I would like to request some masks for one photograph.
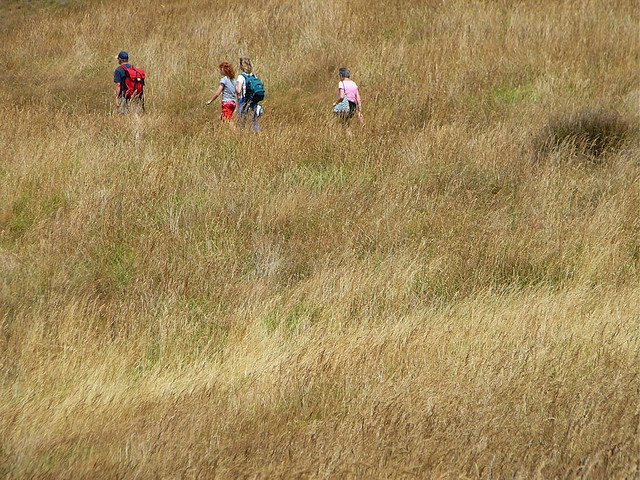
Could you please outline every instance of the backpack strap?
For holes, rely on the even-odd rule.
[[[243,87],[244,91],[243,94],[243,98],[247,101],[252,100],[249,98],[247,98],[247,92],[248,88],[249,78],[250,75],[244,72],[241,73],[245,80]]]
[[[132,64],[129,65],[131,66],[127,67],[123,65],[120,66],[125,72],[132,80],[135,80],[135,76],[140,74],[139,70]]]

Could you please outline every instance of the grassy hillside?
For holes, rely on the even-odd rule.
[[[5,74],[0,97],[0,474],[9,478],[195,478],[555,478],[559,477],[632,478],[639,474],[640,339],[638,110],[640,97],[638,5],[633,1],[404,1],[389,2],[292,0],[127,2],[9,1],[0,6],[1,65]],[[231,130],[219,122],[219,104],[204,107],[218,81],[216,64],[249,55],[268,90],[261,134]],[[113,114],[113,71],[122,48],[148,73],[146,115],[124,117]],[[349,67],[362,92],[365,123],[345,130],[330,117],[341,65]]]

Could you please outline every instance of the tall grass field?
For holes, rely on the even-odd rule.
[[[1,1],[0,6],[0,256],[0,478],[244,478],[631,479],[640,476],[640,4],[634,0],[410,0],[375,2],[360,0],[138,0]],[[267,91],[259,133],[221,123],[219,102],[205,106],[220,81],[217,64],[226,60],[237,66],[239,56],[249,56]],[[146,73],[146,113],[115,114],[113,74],[121,49]],[[348,66],[362,96],[364,123],[340,124],[330,112],[338,96],[338,68]]]

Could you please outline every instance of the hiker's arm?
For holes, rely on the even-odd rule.
[[[237,98],[241,98],[242,96],[244,82],[241,81],[241,80],[237,80],[235,88]]]
[[[211,104],[222,92],[224,87],[222,86],[224,85],[220,84],[219,87],[213,96],[206,104],[207,105]]]
[[[360,121],[362,122],[363,120],[362,107],[362,103],[361,98],[359,92],[359,90],[357,90],[356,93],[356,100],[358,112],[358,116]]]
[[[121,87],[120,83],[115,82],[114,84],[115,90],[115,100],[116,108],[118,105],[118,100],[120,95]]]

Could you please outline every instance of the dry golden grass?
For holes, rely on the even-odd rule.
[[[635,1],[437,2],[400,1],[375,6],[363,1],[235,1],[111,2],[5,2],[0,8],[3,80],[0,92],[0,475],[10,478],[320,478],[635,478],[639,475],[640,345],[638,104],[640,91],[638,5]],[[215,64],[250,55],[268,90],[261,134],[229,130],[219,123],[219,106],[203,107],[217,79]],[[148,72],[148,111],[144,116],[118,117],[111,112],[114,56],[123,48]],[[349,66],[362,91],[366,124],[345,132],[330,117],[338,66]]]

